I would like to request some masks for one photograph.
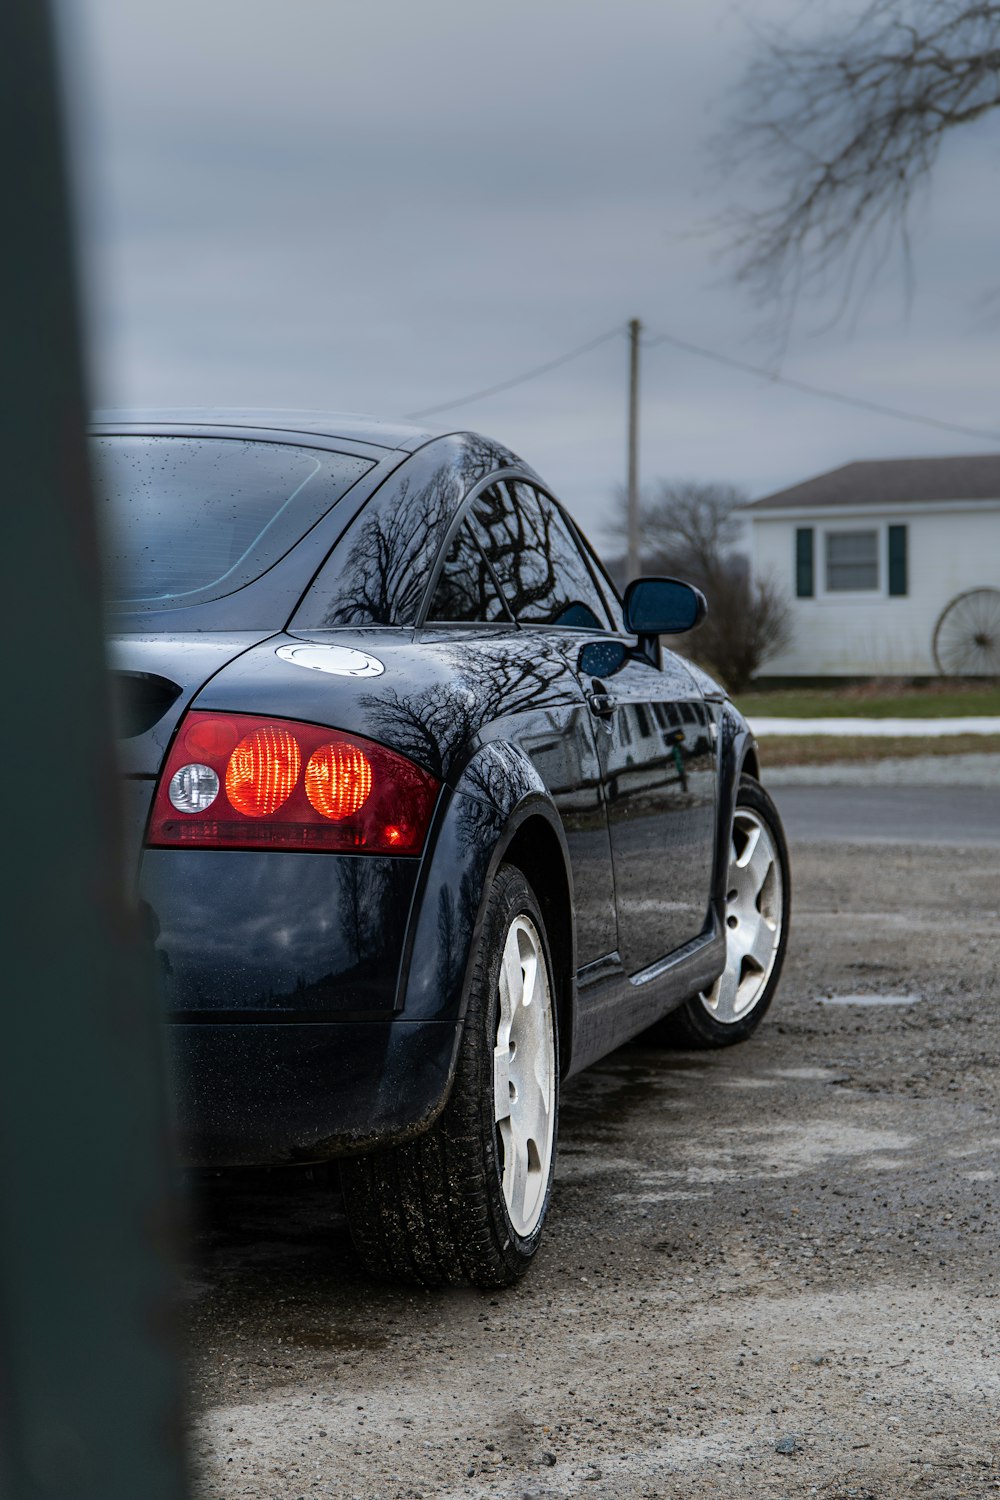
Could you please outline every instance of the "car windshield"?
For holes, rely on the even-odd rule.
[[[104,518],[112,606],[131,611],[177,608],[230,594],[272,567],[371,466],[370,461],[355,456],[273,442],[173,436],[113,436],[93,440],[95,490]]]

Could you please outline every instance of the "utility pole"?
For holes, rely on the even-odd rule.
[[[629,373],[627,507],[627,582],[639,576],[641,569],[639,491],[639,435],[638,431],[639,413],[639,351],[641,324],[639,319],[633,318],[629,323],[630,356]]]

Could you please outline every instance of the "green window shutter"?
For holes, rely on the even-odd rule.
[[[795,537],[796,543],[796,596],[802,598],[814,597],[814,530],[810,527],[796,529]]]
[[[908,592],[907,533],[907,525],[890,525],[888,529],[888,594],[895,597],[906,596]]]

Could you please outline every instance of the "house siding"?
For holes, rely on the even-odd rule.
[[[753,566],[757,576],[775,580],[787,599],[792,621],[791,644],[764,665],[766,675],[808,676],[933,675],[932,634],[941,611],[960,592],[982,586],[1000,587],[1000,503],[980,502],[968,510],[950,503],[936,510],[901,512],[896,508],[887,510],[799,511],[776,517],[751,517],[753,536]],[[880,541],[880,588],[878,594],[829,595],[825,589],[824,533],[831,529],[878,530]],[[815,596],[797,597],[803,542],[797,534],[804,528],[813,528],[812,554]],[[890,594],[890,571],[897,587],[900,575],[898,534],[892,543],[896,562],[890,570],[890,527],[906,526],[905,595]]]

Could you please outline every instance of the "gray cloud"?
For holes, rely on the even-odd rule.
[[[448,3],[186,0],[164,7],[147,0],[75,0],[65,49],[75,88],[96,392],[103,404],[266,404],[402,413],[505,379],[635,315],[687,338],[762,361],[757,314],[721,276],[718,238],[703,231],[725,201],[706,154],[749,42],[740,8],[724,0],[666,4],[659,0],[510,0],[502,7]],[[904,318],[896,276],[885,275],[854,325],[797,334],[784,363],[788,374],[975,425],[999,426],[994,327],[974,305],[974,293],[993,284],[996,175],[985,137],[972,132],[947,149],[920,230],[916,303]],[[962,449],[963,440],[826,405],[660,347],[644,359],[643,471],[728,478],[760,492],[855,457]],[[480,427],[522,451],[596,534],[624,465],[625,343],[612,342],[537,381],[454,413],[455,425]],[[753,5],[753,19],[792,13],[793,0]]]

